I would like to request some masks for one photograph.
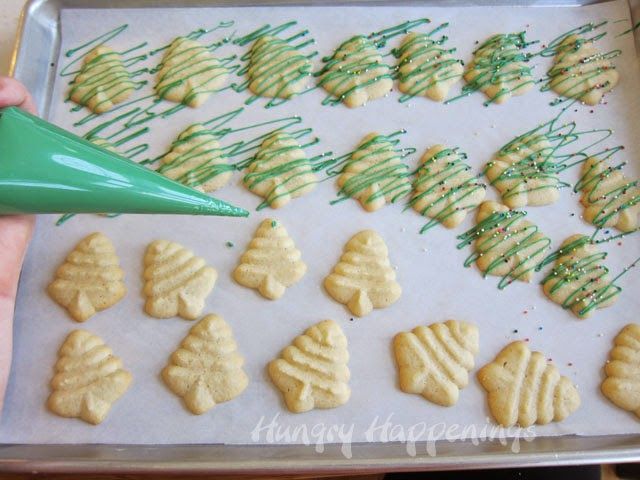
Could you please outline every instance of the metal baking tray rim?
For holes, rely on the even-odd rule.
[[[556,437],[538,437],[530,442],[521,441],[519,453],[512,452],[512,442],[488,441],[475,445],[470,441],[435,441],[436,456],[429,455],[427,442],[416,442],[416,456],[408,456],[405,444],[396,442],[382,443],[355,443],[351,445],[351,458],[344,456],[339,444],[324,445],[324,452],[317,452],[314,446],[296,445],[164,445],[160,446],[138,445],[0,444],[0,472],[129,473],[155,472],[170,473],[205,473],[234,474],[325,473],[329,474],[392,471],[444,470],[635,462],[640,461],[640,435],[617,435],[584,437],[572,435]],[[59,13],[62,8],[202,7],[214,5],[198,0],[104,0],[28,0],[20,15],[15,44],[10,63],[10,75],[20,79],[32,93],[40,115],[47,119],[51,90],[59,48]],[[258,5],[381,4],[387,0],[239,0],[216,0],[216,6]],[[599,2],[595,0],[540,0],[531,2],[514,0],[452,0],[448,5],[460,6],[471,5],[583,5]],[[635,24],[640,18],[640,0],[629,0]],[[47,53],[42,46],[48,39],[52,50]],[[636,31],[636,44],[640,53],[640,35]],[[425,0],[419,4],[436,4],[438,0]],[[37,62],[26,62],[35,55],[39,58]],[[400,0],[402,4],[417,3],[411,0]]]

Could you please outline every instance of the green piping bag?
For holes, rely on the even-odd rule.
[[[87,141],[15,107],[0,109],[0,215],[32,213],[151,213],[209,215],[246,217],[249,213],[243,209],[213,198],[146,168],[130,160],[98,147]]]

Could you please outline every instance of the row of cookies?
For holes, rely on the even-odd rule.
[[[505,427],[516,425],[523,427],[563,420],[580,406],[580,398],[575,386],[538,352],[531,352],[525,342],[517,341],[506,346],[492,361],[477,372],[479,382],[486,391],[489,409],[496,422]],[[449,320],[397,334],[393,341],[400,390],[421,395],[427,400],[441,406],[454,406],[462,388],[467,386],[479,345],[478,328],[470,323]],[[249,380],[243,369],[244,360],[241,356],[229,325],[219,315],[207,315],[191,329],[162,371],[162,377],[168,388],[181,398],[188,409],[198,415],[238,396],[246,389]],[[334,408],[346,403],[350,398],[347,338],[338,324],[327,319],[310,327],[281,352],[279,357],[268,364],[270,379],[280,391],[289,410],[298,414],[317,408]],[[125,393],[132,381],[132,375],[124,368],[123,363],[100,338],[84,330],[74,330],[60,348],[47,404],[51,411],[63,417],[79,418],[91,424],[99,424],[105,419],[113,404]],[[605,369],[606,377],[601,388],[604,395],[621,408],[638,413],[640,409],[638,374],[640,367],[640,326],[630,323],[618,334]]]
[[[473,243],[475,252],[468,257],[467,266],[474,261],[483,274],[503,277],[498,286],[502,288],[515,280],[530,281],[536,271],[553,262],[554,266],[542,282],[543,291],[552,300],[582,319],[588,316],[596,309],[611,306],[622,291],[609,277],[607,268],[602,262],[606,258],[588,236],[574,235],[565,240],[555,253],[546,255],[551,241],[519,211],[514,211],[494,202],[485,202],[479,208],[476,226],[461,236],[462,241],[459,247]],[[144,259],[144,278],[145,312],[156,318],[180,317],[193,320],[202,313],[207,297],[214,287],[218,273],[202,259],[178,243],[158,239],[148,246]],[[56,271],[54,280],[48,286],[48,294],[69,312],[74,320],[83,322],[99,311],[112,306],[123,298],[126,291],[118,258],[110,240],[101,233],[93,233],[80,242]],[[336,301],[345,305],[355,316],[365,316],[375,308],[384,308],[399,300],[402,290],[389,260],[388,249],[382,237],[373,230],[365,230],[356,234],[345,244],[342,256],[324,282],[325,289]],[[267,219],[262,221],[232,274],[238,284],[257,290],[266,299],[276,300],[305,275],[307,268],[295,243],[281,223],[275,220]]]
[[[205,45],[190,36],[176,38],[167,48],[159,66],[152,70],[158,74],[155,89],[157,97],[197,108],[213,93],[223,88],[230,73],[235,70],[248,76],[247,84],[231,86],[238,91],[248,87],[255,96],[288,99],[309,90],[309,78],[319,76],[318,84],[332,96],[323,103],[343,103],[349,107],[357,107],[389,94],[397,77],[404,100],[420,95],[440,102],[446,98],[450,88],[464,76],[467,84],[462,91],[462,97],[478,90],[483,91],[491,102],[502,103],[512,96],[527,93],[535,83],[528,62],[537,55],[556,54],[555,64],[548,73],[548,87],[562,96],[594,105],[618,83],[618,74],[611,60],[614,55],[599,52],[594,45],[596,38],[588,38],[574,33],[561,36],[537,54],[523,52],[532,42],[525,42],[524,33],[493,35],[476,49],[465,70],[463,61],[451,57],[456,50],[444,47],[446,37],[438,38],[433,35],[440,27],[429,33],[408,32],[406,27],[392,35],[374,36],[356,35],[343,42],[332,55],[323,59],[325,63],[322,69],[314,74],[310,56],[300,50],[310,42],[293,43],[297,35],[284,39],[268,33],[247,36],[253,43],[248,54],[242,58],[248,61],[247,67],[240,69],[228,65],[229,59],[218,59],[214,54],[220,43]],[[133,92],[146,82],[135,82],[122,55],[102,43],[88,53],[70,88],[69,99],[100,114],[127,100]],[[403,32],[407,33],[400,46],[392,51],[399,63],[393,68],[386,64],[380,49],[385,46],[390,37]],[[226,40],[242,45],[246,39]],[[409,22],[415,27],[422,22]],[[584,27],[579,33],[591,31]]]

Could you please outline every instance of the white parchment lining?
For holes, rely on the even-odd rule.
[[[381,441],[380,432],[367,439],[370,424],[387,420],[405,430],[417,423],[486,427],[488,412],[484,394],[473,373],[455,408],[434,406],[419,396],[404,394],[398,389],[390,341],[396,332],[450,318],[476,322],[482,335],[477,367],[489,361],[511,340],[529,338],[531,348],[544,352],[579,388],[583,406],[562,423],[536,428],[536,435],[640,433],[640,423],[633,416],[614,407],[599,392],[603,366],[614,336],[623,325],[637,320],[640,304],[638,271],[629,273],[619,283],[625,290],[615,305],[582,322],[545,298],[538,283],[542,273],[530,284],[515,284],[499,292],[496,278],[483,279],[477,269],[462,267],[470,249],[456,250],[456,236],[472,225],[471,217],[454,232],[438,227],[422,237],[416,233],[425,221],[399,204],[366,214],[354,200],[329,206],[337,191],[333,180],[323,183],[311,194],[278,211],[254,211],[261,200],[244,190],[239,173],[216,195],[253,212],[249,219],[144,216],[128,215],[114,219],[82,214],[62,227],[54,227],[55,216],[41,216],[22,276],[15,322],[14,363],[0,427],[0,443],[104,443],[139,444],[267,442],[265,434],[252,438],[251,433],[264,415],[267,424],[277,415],[279,427],[353,425],[353,441]],[[566,114],[583,128],[612,128],[615,132],[606,145],[624,144],[627,148],[615,158],[628,161],[627,175],[638,176],[640,77],[632,35],[614,36],[630,26],[627,2],[619,1],[588,7],[519,8],[349,7],[295,7],[141,10],[63,10],[61,53],[125,22],[130,28],[109,44],[123,50],[145,40],[154,48],[169,43],[175,36],[232,19],[236,26],[203,37],[204,42],[216,40],[236,29],[240,35],[269,22],[273,25],[294,19],[316,39],[320,56],[327,55],[348,36],[370,32],[422,16],[432,18],[432,26],[448,21],[449,46],[458,47],[459,57],[468,62],[475,44],[494,33],[528,30],[528,37],[545,43],[569,29],[589,21],[610,20],[609,34],[597,44],[603,49],[620,48],[623,53],[615,61],[622,78],[618,88],[598,107],[578,106]],[[555,95],[534,90],[501,106],[483,107],[480,92],[447,106],[419,98],[400,105],[397,91],[360,109],[320,106],[325,94],[319,89],[277,108],[264,109],[262,100],[248,106],[236,125],[300,114],[322,142],[308,151],[309,156],[328,150],[341,154],[350,150],[370,131],[389,133],[405,127],[402,144],[419,150],[407,160],[413,168],[425,149],[436,143],[462,147],[477,172],[503,143],[556,115],[558,108],[549,106]],[[191,415],[164,385],[159,372],[193,323],[179,319],[157,320],[142,313],[142,255],[149,241],[165,237],[190,247],[218,270],[220,277],[204,311],[221,314],[233,328],[251,383],[243,395],[200,416]],[[312,324],[328,317],[339,322],[349,339],[352,398],[340,408],[297,415],[289,413],[266,375],[265,365],[297,335]],[[100,335],[122,359],[136,379],[127,394],[115,405],[106,421],[98,427],[52,415],[45,406],[57,350],[68,333],[78,326]],[[125,274],[129,292],[123,301],[80,326],[46,295],[45,289],[55,269],[75,243],[91,231],[101,231],[114,240]],[[394,306],[351,321],[349,312],[323,292],[322,280],[331,270],[348,238],[365,227],[377,230],[385,238],[404,293]],[[308,274],[276,303],[234,283],[230,274],[260,221],[272,215],[284,223],[308,264]],[[210,99],[204,106],[151,123],[149,156],[160,154],[187,125],[242,106],[249,94],[225,91]],[[591,233],[594,229],[581,220],[578,197],[565,188],[557,205],[529,209],[529,218],[552,238],[554,249],[571,233]],[[607,263],[615,274],[640,254],[640,235],[601,247],[610,253]],[[69,113],[70,104],[63,104],[68,79],[56,78],[50,120],[68,129],[87,112]],[[536,77],[543,77],[552,59],[534,59]],[[579,170],[563,172],[562,179],[575,183]],[[228,45],[219,54],[242,53],[246,50]],[[152,82],[135,95],[149,95]],[[73,130],[82,135],[95,123]],[[488,188],[488,198],[496,198],[495,190]]]

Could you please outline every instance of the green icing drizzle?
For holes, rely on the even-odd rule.
[[[312,66],[310,59],[317,55],[317,50],[306,55],[299,52],[309,45],[314,44],[316,40],[303,38],[310,34],[307,29],[283,39],[275,36],[298,24],[294,20],[274,27],[266,25],[242,37],[236,38],[232,43],[242,46],[255,41],[251,49],[241,57],[242,61],[246,62],[246,66],[236,71],[239,76],[249,74],[250,79],[240,84],[235,84],[231,87],[238,92],[243,91],[250,87],[254,93],[244,104],[249,105],[262,96],[272,97],[264,107],[269,108],[282,104],[297,94],[305,93],[313,89],[307,89],[301,93],[297,93],[298,85],[306,78],[312,75]],[[293,43],[303,37],[300,43]]]
[[[584,70],[585,65],[604,60],[609,60],[618,56],[622,53],[619,49],[597,54],[581,59],[579,63],[571,65],[561,65],[567,56],[573,54],[586,44],[595,42],[606,36],[608,32],[602,32],[589,38],[576,38],[575,41],[564,43],[566,39],[574,35],[582,35],[596,30],[606,25],[607,20],[596,24],[591,22],[570,30],[552,40],[549,45],[541,50],[538,55],[545,57],[557,56],[556,63],[561,64],[551,68],[548,72],[540,91],[550,91],[552,87],[568,83],[569,87],[562,87],[566,90],[562,93],[565,98],[557,98],[549,104],[557,105],[567,101],[579,100],[595,89],[605,88],[608,84],[602,85],[596,85],[582,92],[580,90],[583,84],[603,73],[608,67],[596,66],[590,70],[574,76],[570,75],[559,81],[561,76],[579,69]]]
[[[502,87],[483,104],[487,106],[506,95],[516,94],[520,90],[534,84],[531,67],[526,65],[534,55],[522,51],[538,41],[526,41],[524,31],[518,33],[506,34],[496,34],[481,44],[473,53],[474,57],[465,78],[473,74],[473,79],[467,82],[459,96],[449,99],[444,103],[450,103],[475,92],[493,86],[497,87],[505,83],[518,82],[512,87]],[[514,68],[520,62],[526,64],[521,66]]]
[[[519,239],[502,255],[498,256],[487,267],[483,273],[484,278],[498,268],[518,256],[521,252],[534,248],[535,250],[521,260],[517,260],[515,264],[500,280],[498,287],[501,290],[528,273],[535,269],[536,265],[527,265],[528,261],[543,253],[549,246],[551,242],[549,238],[539,235],[539,228],[533,224],[526,224],[522,222],[527,212],[516,210],[494,212],[468,231],[457,237],[461,242],[456,246],[459,250],[478,240],[475,252],[468,256],[464,263],[464,267],[468,267],[482,256],[496,249],[512,238]],[[487,237],[480,241],[481,238],[490,232],[493,232]]]
[[[487,187],[480,182],[477,176],[471,176],[460,181],[457,177],[464,172],[469,172],[472,168],[464,162],[467,158],[467,154],[462,152],[457,148],[444,148],[421,165],[416,171],[416,177],[413,184],[414,193],[407,208],[414,207],[425,198],[444,191],[437,199],[429,203],[419,211],[420,215],[431,217],[430,221],[420,229],[421,234],[438,224],[444,221],[461,210],[471,210],[476,208],[478,203],[472,199],[478,191],[484,191]],[[449,156],[454,156],[453,160],[447,162],[444,167],[433,165],[440,160]]]
[[[320,77],[318,85],[324,87],[328,85],[331,92],[336,92],[336,97],[329,95],[323,100],[322,105],[337,105],[350,95],[361,89],[375,84],[385,79],[393,80],[394,75],[389,66],[379,61],[380,54],[377,50],[385,46],[388,40],[402,34],[408,33],[412,28],[430,22],[429,19],[425,18],[406,22],[368,35],[356,35],[346,40],[334,51],[333,55],[321,59],[325,64],[322,69],[313,75]],[[360,78],[363,74],[376,69],[380,70],[379,74],[363,82]],[[356,79],[356,85],[350,87],[346,84]]]
[[[400,96],[399,102],[405,102],[416,96],[422,95],[426,92],[439,84],[448,80],[460,78],[463,74],[455,70],[454,65],[464,65],[463,61],[448,57],[456,52],[456,48],[446,49],[442,47],[449,38],[444,35],[437,40],[431,37],[448,26],[448,23],[443,23],[427,34],[416,34],[409,40],[405,40],[401,46],[390,51],[396,58],[401,59],[396,68],[398,81],[402,84],[411,84],[409,91]],[[403,70],[411,63],[411,67],[403,74]]]
[[[396,137],[407,132],[403,129],[388,135],[376,135],[358,146],[355,150],[332,161],[332,165],[326,172],[329,178],[340,175],[361,162],[365,162],[374,156],[382,155],[384,158],[356,173],[344,183],[338,192],[338,199],[331,201],[332,205],[360,195],[375,184],[379,184],[379,190],[367,196],[364,203],[370,203],[382,197],[391,197],[390,203],[394,203],[399,199],[407,195],[411,189],[411,184],[407,179],[412,175],[407,165],[402,162],[405,157],[416,152],[414,148],[395,149],[401,140]]]
[[[623,289],[614,283],[637,264],[640,258],[634,261],[612,280],[604,281],[610,270],[600,263],[607,257],[607,253],[595,251],[595,252],[581,258],[572,256],[557,264],[554,267],[541,283],[554,282],[549,289],[549,294],[554,294],[572,282],[580,282],[563,301],[561,305],[564,309],[573,309],[579,317],[585,316],[591,311],[619,294]],[[547,265],[556,261],[586,246],[601,243],[588,236],[579,236],[579,237],[565,245],[549,255],[535,268],[538,272]]]

